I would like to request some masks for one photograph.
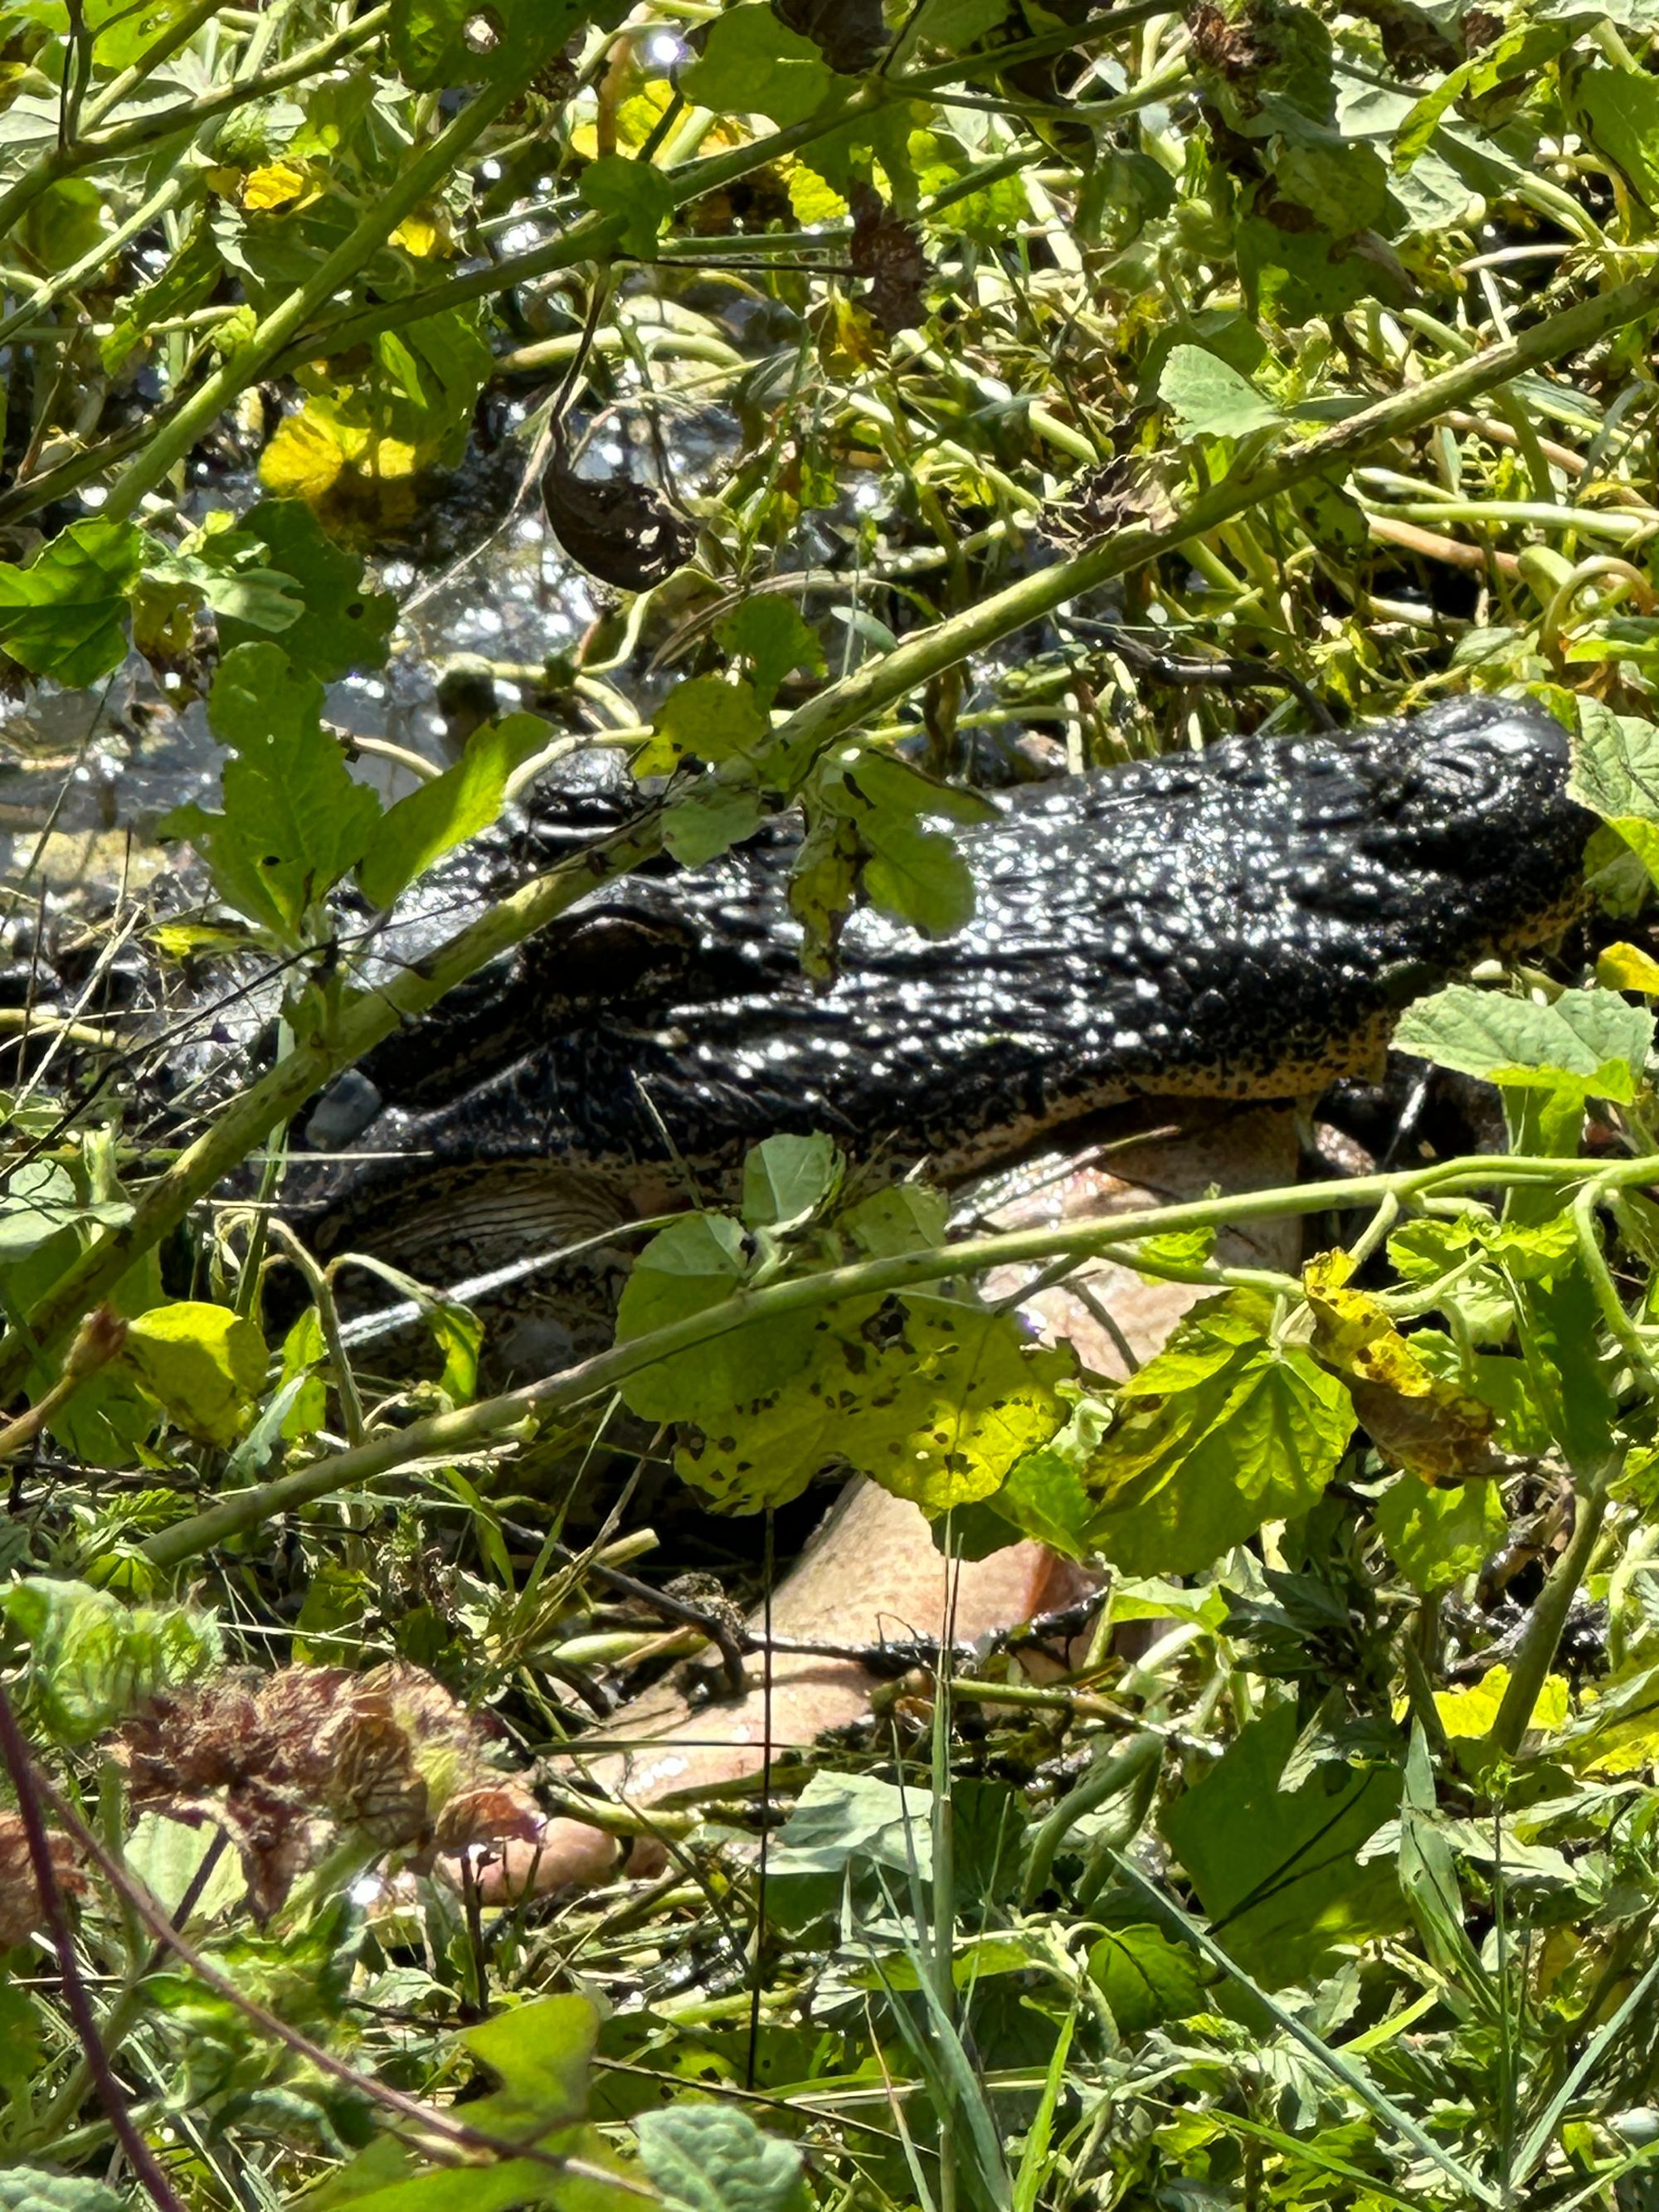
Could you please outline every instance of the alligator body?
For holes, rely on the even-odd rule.
[[[992,824],[961,835],[977,887],[975,916],[958,937],[933,942],[867,908],[848,921],[834,984],[817,990],[801,975],[786,896],[793,844],[775,832],[696,873],[633,879],[591,900],[510,964],[370,1060],[367,1071],[384,1105],[358,1139],[362,1152],[405,1156],[350,1169],[334,1198],[335,1242],[357,1235],[422,1172],[435,1196],[427,1212],[484,1261],[537,1230],[532,1194],[550,1168],[579,1172],[650,1206],[684,1186],[684,1163],[710,1188],[750,1144],[776,1132],[824,1130],[851,1151],[958,1180],[1054,1140],[1085,1117],[1135,1094],[1289,1098],[1375,1066],[1401,1001],[1483,956],[1538,942],[1577,908],[1589,817],[1568,798],[1566,735],[1535,706],[1469,697],[1400,721],[1293,740],[1243,739],[1015,793]]]

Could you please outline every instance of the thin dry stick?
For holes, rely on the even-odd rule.
[[[43,1796],[56,1796],[34,1766],[3,1684],[0,1682],[0,1750],[15,1791],[37,1887],[56,1952],[64,2001],[83,2047],[86,2063],[99,2099],[133,2171],[161,2212],[183,2212],[182,2204],[152,2148],[137,2128],[100,2037],[96,2014],[81,1974],[74,1938],[53,1861],[41,1802]]]

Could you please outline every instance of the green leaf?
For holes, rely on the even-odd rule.
[[[1376,1525],[1397,1567],[1413,1588],[1425,1594],[1447,1587],[1475,1571],[1504,1545],[1508,1527],[1498,1483],[1485,1480],[1463,1482],[1449,1487],[1431,1488],[1412,1475],[1398,1478],[1377,1500],[1373,1510]]]
[[[0,1200],[0,1267],[10,1267],[33,1254],[66,1227],[114,1224],[129,1218],[131,1208],[124,1200],[88,1201],[82,1197],[69,1170],[58,1163],[35,1159],[12,1171],[4,1199]]]
[[[680,88],[686,100],[719,114],[760,114],[784,127],[802,120],[819,107],[836,82],[813,42],[787,27],[762,0],[743,0],[714,20],[702,56],[680,72]]]
[[[122,1860],[128,1872],[141,1881],[170,1916],[175,1915],[220,1831],[210,1824],[194,1826],[149,1811],[140,1816],[125,1845]],[[238,1905],[246,1893],[246,1880],[233,1851],[222,1857],[198,1898],[193,1911],[204,1919]]]
[[[1392,1861],[1360,1864],[1358,1853],[1396,1809],[1401,1788],[1398,1771],[1324,1765],[1293,1790],[1283,1789],[1281,1777],[1297,1740],[1295,1707],[1286,1704],[1247,1725],[1206,1778],[1170,1807],[1162,1821],[1164,1833],[1192,1880],[1217,1940],[1243,1970],[1272,1990],[1317,1974],[1334,1946],[1382,1934],[1400,1924],[1402,1904]]]
[[[576,1995],[541,1997],[508,2008],[457,2037],[457,2045],[493,2075],[498,2086],[467,2105],[468,2122],[483,2132],[541,2152],[539,2159],[499,2157],[489,2165],[422,2166],[413,2149],[389,2136],[380,2137],[307,2196],[317,2212],[510,2212],[520,2205],[550,2204],[562,2212],[640,2212],[639,2185],[584,2118],[599,2019],[590,2001]],[[589,2172],[573,2175],[562,2162],[578,2159]],[[614,2185],[599,2177],[608,2172],[619,2177]]]
[[[855,823],[823,807],[808,807],[806,833],[794,860],[788,891],[789,911],[804,930],[799,957],[804,973],[822,981],[833,973],[833,951],[856,890],[862,847]]]
[[[580,191],[584,202],[600,214],[624,216],[626,222],[620,241],[624,252],[642,262],[654,259],[657,237],[675,210],[676,196],[673,185],[651,162],[610,154],[591,162],[581,175]]]
[[[1283,416],[1246,377],[1218,356],[1200,347],[1182,344],[1172,348],[1159,380],[1158,394],[1171,409],[1182,437],[1243,437],[1282,422]]]
[[[328,1360],[328,1348],[316,1306],[307,1306],[289,1328],[283,1340],[278,1390],[303,1376],[280,1425],[283,1439],[296,1442],[313,1434],[325,1422],[327,1413],[327,1385],[314,1370]]]
[[[1571,1467],[1589,1470],[1612,1459],[1618,1407],[1607,1359],[1601,1350],[1601,1316],[1594,1287],[1576,1257],[1553,1275],[1534,1279],[1510,1278],[1516,1292],[1516,1327],[1528,1396]]]
[[[1641,69],[1595,65],[1578,72],[1572,81],[1571,94],[1590,143],[1617,167],[1649,212],[1659,211],[1659,82]]]
[[[200,1440],[226,1447],[236,1441],[264,1383],[267,1349],[255,1323],[225,1307],[200,1302],[183,1301],[155,1307],[130,1322],[119,1361],[131,1370],[177,1425]]]
[[[819,1770],[811,1776],[775,1840],[770,1869],[785,1877],[836,1875],[876,1865],[904,1875],[913,1868],[924,1881],[931,1878],[933,1862],[933,1800],[927,1790],[899,1785],[872,1775]]]
[[[1174,1943],[1156,1927],[1142,1923],[1110,1929],[1088,1952],[1089,1975],[1103,1994],[1121,2035],[1133,2035],[1164,2022],[1183,2019],[1205,2008],[1204,1990],[1195,1954],[1185,1946]]]
[[[746,2112],[729,2105],[679,2105],[641,2113],[635,2123],[645,2169],[672,2212],[805,2212],[809,2203],[800,2151],[793,2144],[763,2135]]]
[[[641,1417],[656,1421],[718,1422],[733,1409],[776,1388],[801,1369],[811,1356],[818,1318],[811,1312],[792,1312],[742,1323],[687,1352],[666,1358],[627,1378],[619,1387],[625,1403]],[[733,1298],[746,1287],[748,1267],[743,1228],[728,1216],[707,1212],[685,1216],[659,1232],[639,1255],[619,1302],[617,1334],[619,1344],[666,1327]]]
[[[176,809],[160,826],[162,836],[188,836],[202,853],[224,900],[290,944],[298,943],[301,917],[361,859],[380,815],[374,793],[352,781],[339,748],[320,726],[322,685],[295,668],[282,648],[272,643],[242,645],[222,661],[208,702],[214,732],[236,753],[222,774],[224,813],[215,816],[195,805]]]
[[[311,509],[300,500],[264,500],[253,506],[237,523],[231,544],[249,541],[264,554],[267,570],[286,581],[301,610],[298,620],[283,630],[283,649],[296,667],[325,683],[384,662],[398,611],[393,596],[365,588],[362,559],[337,547],[326,538]],[[210,597],[217,611],[221,653],[227,655],[275,626],[243,607],[223,604]]]
[[[785,1231],[802,1225],[837,1190],[843,1173],[843,1159],[829,1137],[816,1133],[806,1137],[782,1134],[767,1139],[749,1152],[744,1163],[742,1217],[748,1228]]]
[[[945,938],[964,927],[975,911],[975,885],[968,863],[948,834],[921,827],[913,820],[883,811],[866,816],[860,825],[871,854],[862,871],[862,884],[872,902],[880,909],[930,938]]]
[[[1088,1483],[1088,1474],[1111,1417],[1109,1410],[1091,1399],[1081,1400],[1065,1426],[1044,1445],[1018,1461],[988,1503],[1015,1534],[1039,1540],[1065,1557],[1081,1559],[1088,1550],[1096,1500]]]
[[[520,712],[481,726],[468,738],[460,760],[394,804],[375,823],[356,873],[363,891],[374,904],[386,908],[442,854],[491,825],[499,816],[511,775],[550,740],[550,726],[536,715]]]
[[[145,534],[132,524],[94,519],[72,524],[46,544],[27,568],[0,562],[0,647],[28,671],[70,687],[89,686],[117,668],[125,656],[128,603],[143,568]]]
[[[1659,880],[1659,730],[1644,718],[1618,715],[1599,701],[1585,697],[1577,702],[1579,726],[1568,792],[1580,803],[1604,817],[1609,828],[1597,832],[1585,859],[1592,890],[1611,911],[1622,915],[1638,911],[1642,902],[1629,882],[1632,854],[1650,883]],[[1616,833],[1627,854],[1607,851],[1608,836]]]
[[[500,2087],[487,2101],[494,2109],[492,2124],[510,2134],[566,2124],[586,2114],[591,2065],[599,2031],[599,2017],[590,2001],[578,1995],[545,1996],[503,2012],[463,2032],[459,2041],[497,2078]]]
[[[1197,1572],[1268,1522],[1304,1513],[1317,1500],[1334,1474],[1355,1423],[1348,1394],[1304,1349],[1270,1342],[1271,1302],[1257,1292],[1241,1290],[1200,1304],[1182,1322],[1167,1347],[1120,1389],[1120,1418],[1090,1462],[1086,1476],[1097,1504],[1089,1535],[1125,1573],[1154,1575]]]
[[[132,0],[86,0],[84,19],[88,30],[94,34],[94,54],[100,64],[112,70],[125,70],[187,12],[188,0],[142,0],[135,6]]]
[[[408,84],[421,92],[509,78],[516,86],[527,82],[582,22],[594,19],[612,25],[613,15],[588,16],[559,0],[495,0],[481,8],[476,0],[398,0],[388,27],[394,64]]]
[[[937,45],[953,55],[965,52],[1001,26],[1007,14],[1006,0],[924,0],[915,26],[917,39],[929,45]]]
[[[945,1194],[924,1184],[908,1182],[888,1187],[856,1203],[842,1218],[842,1225],[861,1250],[873,1258],[936,1248],[945,1241],[951,1206]]]
[[[1618,994],[1602,990],[1570,990],[1549,1005],[1465,985],[1455,985],[1407,1006],[1395,1028],[1395,1049],[1498,1084],[1568,1091],[1627,1104],[1634,1098],[1653,1040],[1655,1022],[1651,1011],[1629,1005]]]
[[[653,719],[654,735],[633,758],[634,773],[639,777],[672,773],[690,755],[711,763],[734,757],[751,756],[769,734],[770,723],[750,685],[710,676],[690,678],[672,690]]]
[[[697,777],[663,814],[663,838],[665,848],[683,867],[700,867],[754,834],[764,816],[757,793],[744,786],[723,783],[711,774]]]
[[[33,1997],[14,1983],[0,1984],[0,2099],[26,2110],[29,2092],[39,2081],[45,2062],[45,2015]],[[123,2200],[95,2181],[44,2172],[28,2166],[0,2168],[0,2212],[128,2212]],[[33,2185],[42,2182],[47,2185],[42,2191]]]
[[[9,1626],[28,1648],[27,1701],[31,1711],[58,1742],[71,1747],[88,1741],[162,1691],[179,1687],[221,1662],[223,1650],[218,1626],[211,1615],[186,1607],[128,1607],[117,1596],[84,1583],[37,1577],[12,1584],[0,1597]]]
[[[1466,1911],[1450,1844],[1437,1821],[1435,1783],[1422,1723],[1414,1721],[1405,1768],[1398,1864],[1401,1887],[1432,1962],[1466,1995],[1480,1983],[1481,1972],[1466,1929]]]
[[[910,1296],[858,1316],[843,1308],[812,1322],[808,1353],[788,1378],[738,1412],[727,1410],[682,1446],[675,1462],[681,1475],[725,1510],[750,1511],[795,1498],[823,1471],[861,1473],[933,1515],[991,1495],[1017,1461],[1052,1436],[1066,1415],[1056,1389],[1073,1371],[1070,1355],[1031,1346],[1012,1317],[942,1298]]]
[[[769,703],[786,675],[799,669],[817,676],[825,673],[824,656],[817,634],[788,600],[775,593],[757,593],[746,599],[717,626],[717,638],[728,653],[749,661],[751,680],[762,700]]]
[[[190,604],[205,603],[218,617],[222,645],[227,623],[258,635],[276,635],[290,629],[304,616],[304,604],[293,578],[268,565],[265,548],[250,532],[231,527],[204,528],[176,554],[153,562],[145,569],[144,585],[159,587],[157,598],[171,591],[190,594]]]

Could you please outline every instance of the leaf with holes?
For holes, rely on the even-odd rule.
[[[262,557],[263,568],[283,581],[284,592],[298,602],[297,617],[283,627],[283,649],[297,667],[324,682],[333,682],[354,671],[378,666],[384,661],[398,610],[392,595],[365,587],[362,559],[337,547],[326,538],[310,507],[301,500],[264,500],[253,506],[234,526],[233,545],[249,540]],[[217,611],[221,652],[226,655],[278,626],[249,609],[209,595]]]
[[[676,1463],[684,1478],[725,1511],[747,1512],[789,1501],[822,1473],[859,1473],[934,1515],[991,1495],[1014,1464],[1054,1434],[1068,1411],[1058,1391],[1076,1370],[1069,1352],[1032,1346],[1012,1317],[942,1298],[914,1295],[817,1317],[807,1362],[733,1419],[714,1420],[682,1445]]]

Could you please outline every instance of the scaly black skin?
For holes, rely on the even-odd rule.
[[[1209,749],[1028,790],[1006,801],[997,823],[960,836],[978,890],[975,917],[957,937],[932,942],[868,909],[848,922],[834,986],[817,992],[801,977],[786,895],[793,843],[775,834],[695,874],[635,879],[596,900],[454,1008],[380,1052],[368,1071],[389,1105],[361,1139],[365,1152],[405,1146],[448,1163],[552,1162],[638,1175],[678,1153],[707,1177],[774,1132],[825,1130],[851,1151],[958,1177],[1011,1158],[1102,1107],[1138,1093],[1272,1097],[1302,1095],[1375,1065],[1401,1000],[1488,954],[1539,941],[1576,909],[1589,817],[1567,798],[1568,740],[1554,720],[1528,703],[1467,697],[1402,720],[1294,740],[1230,739]],[[379,1213],[398,1172],[388,1164],[350,1178]]]

